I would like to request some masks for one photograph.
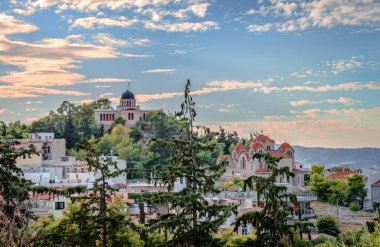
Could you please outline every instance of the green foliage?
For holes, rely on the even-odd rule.
[[[329,195],[328,202],[332,204],[336,204],[338,201],[339,205],[347,206],[348,190],[348,185],[344,180],[336,179],[335,180],[331,179],[326,179],[327,182],[328,180],[329,186],[329,190],[330,194]]]
[[[284,238],[289,238],[289,242],[293,242],[293,234],[290,226],[284,223],[284,219],[293,213],[293,209],[292,205],[296,202],[296,196],[293,194],[287,193],[287,188],[276,184],[276,180],[278,176],[282,176],[287,179],[295,175],[291,172],[290,172],[288,167],[278,168],[278,163],[281,159],[273,157],[269,154],[254,153],[253,159],[264,159],[265,163],[272,172],[268,177],[252,176],[248,178],[244,181],[244,188],[256,189],[259,204],[262,199],[264,203],[264,208],[260,211],[254,211],[246,213],[239,217],[236,221],[235,230],[237,230],[239,226],[246,224],[252,224],[257,232],[257,242],[258,246],[282,246],[280,240]]]
[[[305,173],[304,176],[304,182],[305,186],[310,186],[310,180],[311,176],[310,173]]]
[[[217,204],[209,204],[204,198],[204,193],[211,192],[218,192],[214,187],[216,180],[221,176],[225,169],[225,164],[216,162],[218,157],[222,151],[222,147],[216,140],[216,134],[212,133],[206,128],[199,128],[196,133],[193,126],[196,115],[194,108],[195,104],[190,95],[190,82],[188,80],[185,91],[185,99],[181,106],[181,110],[176,115],[184,125],[184,132],[180,132],[176,137],[169,139],[162,139],[168,137],[165,133],[161,133],[163,138],[155,138],[151,144],[159,150],[168,149],[169,153],[166,159],[158,159],[159,163],[153,169],[156,175],[153,180],[157,183],[168,185],[168,192],[158,193],[146,193],[143,198],[145,202],[151,205],[160,205],[164,204],[169,205],[170,212],[175,213],[162,213],[157,220],[148,224],[151,232],[158,231],[171,234],[170,238],[166,238],[165,246],[209,246],[213,241],[213,235],[230,214],[234,207]],[[184,179],[186,185],[184,189],[178,192],[173,192],[174,183],[180,179]]]
[[[323,233],[334,236],[337,236],[340,232],[337,221],[336,220],[333,216],[327,215],[325,216],[321,216],[323,217],[319,218],[316,224],[317,228],[319,233]]]
[[[364,176],[360,174],[353,174],[347,178],[348,184],[348,193],[347,198],[348,196],[348,201],[353,202],[354,202],[360,205],[360,208],[363,208],[363,204],[364,200],[367,195],[366,188],[365,190],[365,185]]]
[[[23,174],[21,169],[16,166],[17,159],[26,158],[36,154],[34,146],[30,145],[27,149],[19,150],[15,150],[14,146],[20,144],[17,142],[6,142],[0,141],[0,246],[21,246],[23,243],[25,230],[32,216],[29,210],[28,203],[32,184],[22,176]]]
[[[360,206],[355,202],[352,202],[350,205],[350,209],[353,211],[359,211],[360,210]]]
[[[230,154],[231,152],[230,147],[236,143],[239,142],[240,138],[238,136],[236,132],[227,132],[221,127],[219,127],[219,132],[217,137],[217,141],[220,143],[224,143],[223,153],[226,154]]]
[[[113,122],[108,130],[108,133],[111,133],[114,127],[118,125],[125,126],[126,120],[120,116],[116,118],[114,122]]]
[[[317,195],[319,200],[326,202],[329,200],[330,196],[332,191],[331,192],[330,188],[333,183],[334,182],[330,179],[326,178],[322,175],[321,175],[317,172],[313,173],[315,174],[312,173],[312,179],[311,183],[310,190],[316,192]]]
[[[376,225],[375,230],[375,231],[371,233],[367,228],[364,228],[360,231],[351,231],[340,235],[339,237],[340,238],[327,240],[322,244],[316,246],[320,247],[344,247],[348,246],[363,247],[379,247],[380,231],[379,225]]]
[[[321,165],[312,165],[311,175],[317,174],[321,175],[323,172],[325,168],[325,166]]]

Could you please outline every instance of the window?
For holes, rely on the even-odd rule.
[[[134,120],[134,113],[128,113],[128,120]]]
[[[50,146],[48,146],[47,149],[47,153],[50,153]]]
[[[61,210],[65,208],[65,202],[55,202],[55,210]]]
[[[243,236],[248,234],[248,231],[247,226],[245,223],[243,226],[242,224],[241,231],[241,235]]]

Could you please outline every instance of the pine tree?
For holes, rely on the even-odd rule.
[[[87,152],[85,160],[88,162],[89,171],[95,173],[95,182],[94,180],[92,191],[86,195],[82,195],[72,200],[80,202],[81,211],[89,211],[94,223],[96,227],[95,231],[99,231],[98,240],[101,244],[104,247],[108,246],[108,243],[112,241],[114,231],[113,229],[126,225],[125,219],[119,215],[113,214],[107,204],[111,199],[112,196],[117,189],[113,187],[109,184],[109,179],[115,178],[121,174],[126,172],[126,170],[122,170],[118,168],[117,163],[110,158],[107,158],[104,162],[99,159],[100,154],[96,150],[96,145],[100,139],[91,139],[88,141],[84,141],[79,147]]]
[[[255,175],[248,178],[244,181],[244,189],[248,188],[257,192],[258,203],[263,202],[265,207],[260,211],[254,211],[244,214],[237,219],[235,225],[235,230],[242,225],[251,224],[256,230],[256,242],[257,246],[280,246],[280,240],[286,238],[292,241],[293,237],[290,226],[287,225],[284,221],[289,215],[293,214],[293,206],[297,199],[295,195],[287,192],[286,186],[276,185],[276,180],[279,175],[289,180],[294,174],[290,172],[288,167],[278,168],[278,163],[281,159],[273,157],[269,154],[254,153],[253,159],[263,159],[272,173],[267,177],[255,176]]]
[[[0,141],[0,246],[21,246],[23,239],[24,230],[32,216],[28,206],[29,193],[32,186],[31,182],[22,177],[23,174],[21,169],[16,166],[17,159],[30,157],[31,155],[36,154],[34,146],[32,145],[25,149],[20,149],[18,150],[14,147],[20,143],[16,142],[4,142]]]
[[[214,187],[216,180],[221,176],[225,169],[225,162],[217,163],[216,158],[222,151],[223,146],[216,141],[216,134],[206,128],[193,126],[196,115],[195,108],[195,103],[190,95],[190,88],[191,84],[188,79],[186,86],[184,101],[181,105],[181,111],[175,114],[177,117],[185,120],[186,126],[184,133],[168,141],[161,139],[155,140],[155,143],[174,151],[170,155],[166,162],[159,164],[154,168],[155,174],[154,179],[156,183],[164,184],[168,186],[168,192],[162,193],[146,193],[144,197],[147,204],[165,204],[169,206],[169,212],[160,215],[157,220],[150,225],[151,229],[159,229],[171,234],[167,240],[166,246],[209,246],[213,243],[212,234],[216,232],[230,214],[234,208],[230,206],[226,206],[215,203],[211,204],[204,198],[204,194],[210,192],[218,192]],[[185,188],[178,192],[173,192],[174,182],[185,179],[186,184]]]

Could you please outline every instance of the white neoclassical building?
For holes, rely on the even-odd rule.
[[[236,176],[246,178],[253,175],[262,176],[267,176],[272,173],[263,160],[254,159],[252,158],[255,153],[269,153],[272,157],[282,158],[278,164],[279,168],[284,167],[289,167],[289,170],[293,172],[296,175],[288,181],[285,177],[278,176],[277,181],[279,183],[287,184],[291,187],[296,186],[304,186],[304,175],[305,171],[297,168],[294,154],[294,150],[290,144],[286,142],[283,143],[275,150],[275,141],[265,135],[261,134],[256,136],[251,142],[249,148],[247,148],[240,143],[237,144],[231,154],[226,156],[227,162],[225,177]]]
[[[126,121],[125,127],[129,127],[133,125],[138,121],[145,120],[148,113],[157,110],[141,110],[139,106],[136,101],[135,96],[128,88],[121,96],[119,104],[115,109],[98,109],[94,110],[94,114],[95,120],[98,125],[103,125],[105,129],[108,129],[113,122],[114,122],[116,118],[121,117]]]

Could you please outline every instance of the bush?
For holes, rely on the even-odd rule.
[[[360,209],[359,205],[355,202],[354,202],[350,204],[350,209],[353,211],[359,211]]]
[[[323,233],[334,236],[337,236],[340,232],[336,219],[332,216],[328,215],[327,216],[323,216],[318,220],[316,225],[319,233]]]

